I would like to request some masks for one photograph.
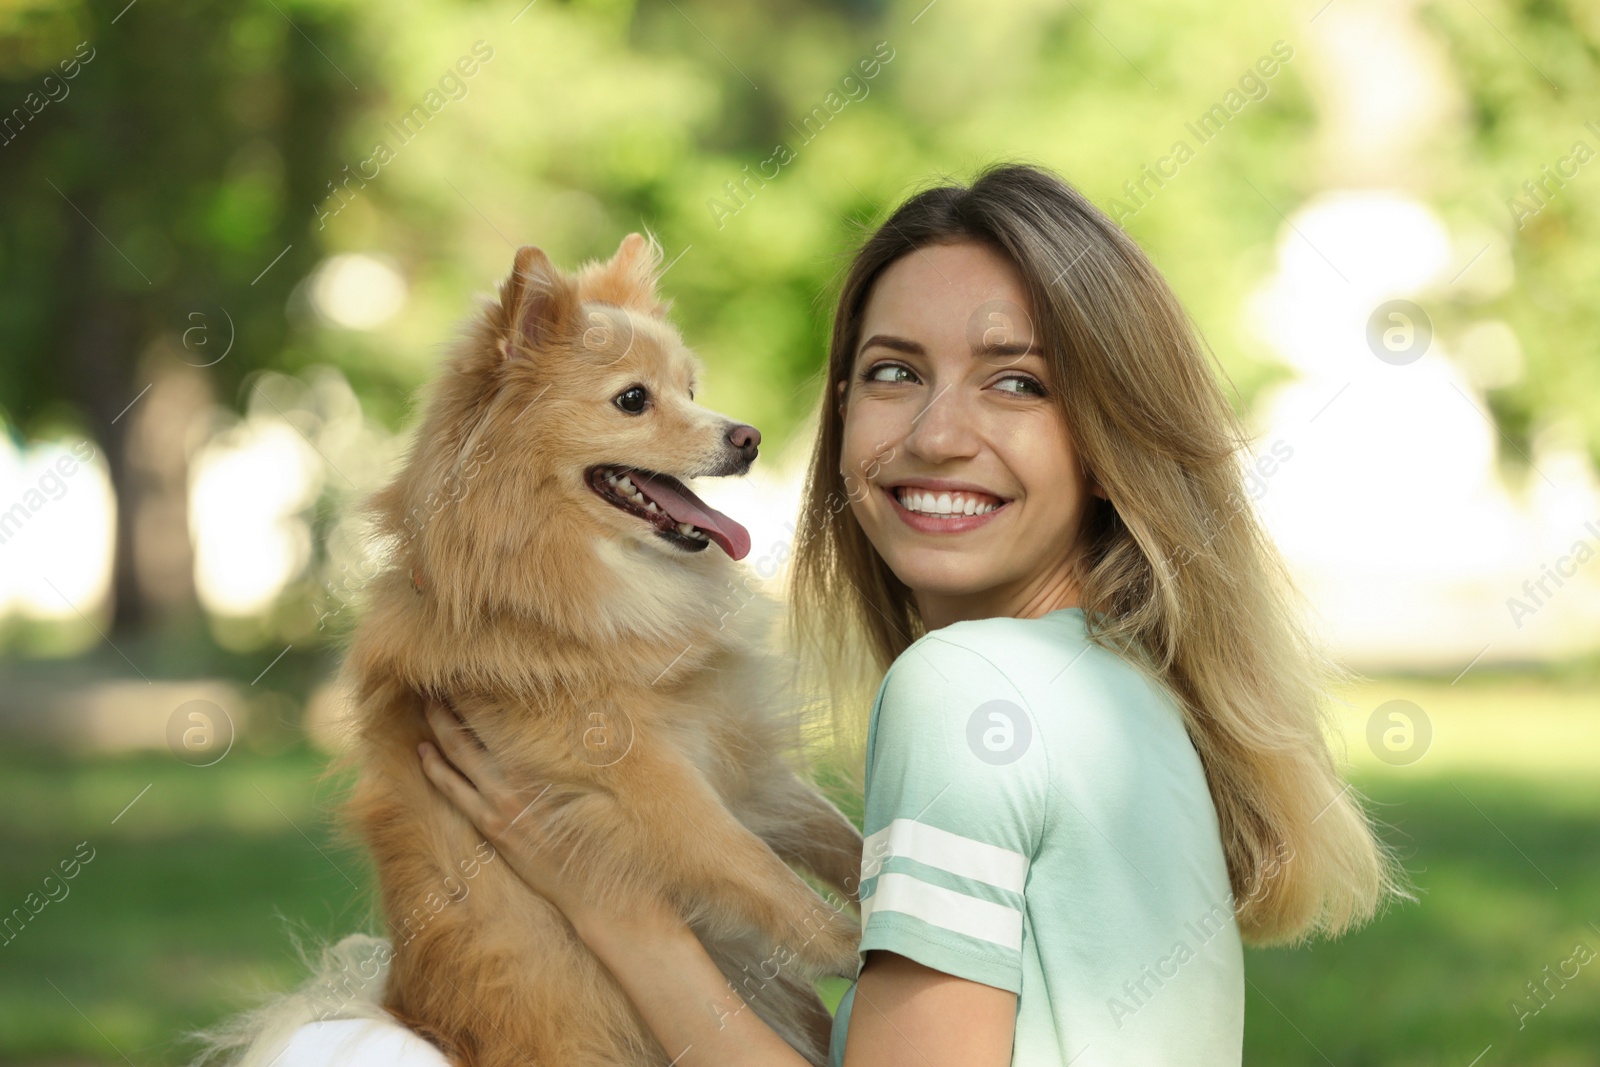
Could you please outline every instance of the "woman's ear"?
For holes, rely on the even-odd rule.
[[[1088,488],[1092,495],[1103,500],[1109,500],[1108,494],[1091,472],[1085,470],[1084,474]]]
[[[845,394],[847,382],[842,379],[836,383],[835,389],[838,412],[842,418],[844,413],[845,403]]]

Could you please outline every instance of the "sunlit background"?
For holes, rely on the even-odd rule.
[[[291,942],[372,927],[363,860],[335,837],[323,737],[340,704],[330,678],[371,558],[354,507],[396,469],[425,383],[463,316],[506,274],[516,245],[536,242],[565,266],[612,253],[623,234],[648,227],[665,246],[674,318],[709,367],[702,400],[763,429],[763,458],[749,479],[699,487],[752,531],[753,559],[785,555],[815,408],[833,284],[853,241],[890,206],[926,183],[1003,158],[1045,163],[1079,186],[1146,247],[1191,311],[1255,436],[1253,491],[1329,641],[1364,679],[1338,699],[1343,754],[1425,894],[1341,943],[1250,955],[1247,1064],[1600,1064],[1600,967],[1574,962],[1600,952],[1600,317],[1600,9],[1582,0],[1009,2],[813,3],[287,0],[187,3],[9,0],[0,4],[0,781],[0,1063],[183,1063],[182,1035],[298,978]]]

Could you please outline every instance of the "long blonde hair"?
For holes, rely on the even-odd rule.
[[[820,428],[807,480],[791,575],[793,624],[804,645],[834,663],[856,660],[879,675],[925,629],[913,597],[874,550],[846,504],[854,482],[840,473],[843,415],[834,401],[837,384],[848,381],[864,308],[874,282],[888,265],[923,245],[976,240],[1002,251],[1026,281],[1035,335],[1047,354],[1057,397],[1088,474],[1109,496],[1091,499],[1077,551],[1080,600],[1093,638],[1155,677],[1177,698],[1206,774],[1220,826],[1242,936],[1253,944],[1295,942],[1319,934],[1332,937],[1368,920],[1387,895],[1410,897],[1391,851],[1376,837],[1358,794],[1342,778],[1328,745],[1327,693],[1347,677],[1315,644],[1302,622],[1299,598],[1276,549],[1248,502],[1240,460],[1250,441],[1214,376],[1196,332],[1163,278],[1132,239],[1075,189],[1046,169],[1015,163],[990,166],[970,183],[931,187],[909,198],[859,246],[845,274],[834,317]],[[859,702],[841,713],[860,720]]]

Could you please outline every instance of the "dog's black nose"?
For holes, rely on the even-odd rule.
[[[742,475],[748,472],[757,457],[761,435],[755,427],[749,425],[729,422],[724,433],[725,449],[722,454],[718,469],[712,472],[712,476]]]

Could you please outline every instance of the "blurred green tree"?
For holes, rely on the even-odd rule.
[[[308,205],[334,169],[332,151],[341,127],[363,99],[350,78],[364,75],[361,57],[349,38],[350,18],[338,5],[280,0],[243,4],[202,0],[176,5],[84,0],[71,3],[21,3],[0,7],[0,199],[0,331],[8,357],[0,365],[0,403],[9,421],[28,430],[67,420],[103,447],[118,501],[114,576],[115,627],[136,628],[148,621],[147,598],[136,573],[135,540],[145,482],[129,454],[129,410],[148,384],[137,357],[160,342],[174,359],[207,368],[226,389],[280,356],[287,294],[318,256]]]
[[[536,242],[564,265],[610,253],[628,230],[653,228],[673,262],[664,284],[685,335],[711,366],[705,402],[758,424],[776,446],[803,428],[814,405],[835,277],[860,230],[919,184],[1007,157],[1053,166],[1114,214],[1133,182],[1280,40],[1296,52],[1256,101],[1124,223],[1175,285],[1248,407],[1261,389],[1290,372],[1238,312],[1272,264],[1280,217],[1331,182],[1316,155],[1326,85],[1315,68],[1323,5],[1286,1],[1230,7],[1189,0],[971,6],[838,0],[743,7],[698,0],[643,5],[630,0],[257,0],[121,6],[127,0],[17,1],[0,9],[0,117],[47,95],[47,74],[71,91],[0,135],[0,336],[10,357],[0,365],[0,406],[25,430],[73,417],[108,450],[120,500],[117,622],[127,626],[145,615],[129,572],[140,479],[130,475],[118,416],[148,382],[135,359],[159,341],[183,357],[184,335],[218,344],[230,316],[233,351],[209,370],[222,396],[242,407],[252,372],[337,365],[372,416],[397,429],[469,302],[507,272],[515,246]],[[1582,136],[1596,88],[1600,22],[1582,0],[1497,1],[1472,8],[1422,2],[1415,11],[1468,107],[1433,131],[1403,184],[1439,208],[1454,231],[1486,230],[1512,251],[1518,286],[1435,308],[1446,342],[1490,317],[1510,323],[1526,357],[1526,373],[1488,392],[1494,414],[1519,448],[1538,422],[1570,415],[1600,453],[1600,362],[1593,358],[1596,313],[1580,286],[1600,273],[1592,163],[1519,230],[1505,204]],[[389,258],[408,284],[403,309],[385,323],[352,328],[316,316],[300,285],[326,253],[360,252]],[[432,94],[441,102],[412,137],[391,132]],[[69,82],[59,78],[83,41],[94,53]],[[330,497],[351,491],[347,481],[330,479]]]

